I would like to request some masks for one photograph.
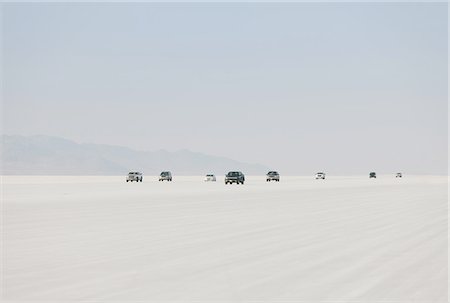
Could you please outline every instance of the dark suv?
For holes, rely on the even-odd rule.
[[[234,183],[239,184],[244,184],[245,178],[244,174],[242,172],[236,171],[230,171],[232,172],[228,172],[225,176],[225,184],[230,184]]]

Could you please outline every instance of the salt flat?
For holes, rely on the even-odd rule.
[[[4,176],[2,198],[2,298],[8,302],[41,301],[67,302],[132,301],[159,302],[437,302],[447,302],[448,286],[448,246],[447,177],[407,176],[398,180],[391,175],[380,175],[376,180],[365,176],[343,177],[328,176],[326,180],[315,180],[311,177],[283,177],[280,183],[266,183],[264,176],[247,176],[246,185],[224,185],[222,176],[217,182],[204,183],[202,177],[174,177],[174,182],[158,182],[156,177],[144,176],[144,183],[125,183],[125,177],[70,177]]]

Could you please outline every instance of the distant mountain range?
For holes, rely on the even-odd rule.
[[[223,157],[213,156],[187,150],[182,150],[174,152],[169,152],[164,150],[154,151],[137,151],[126,147],[94,144],[81,144],[62,138],[46,136],[16,136],[2,135],[1,161],[1,175],[122,175],[133,170],[140,171],[146,174],[155,175],[164,170],[170,170],[173,174],[186,175],[213,173],[220,175],[232,170],[239,170],[247,174],[265,174],[268,169],[265,165],[244,163]]]

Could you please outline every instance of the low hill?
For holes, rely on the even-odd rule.
[[[265,174],[269,168],[262,165],[245,163],[222,157],[208,155],[187,150],[171,152],[163,150],[153,151],[138,151],[126,147],[95,144],[81,144],[62,138],[46,136],[16,136],[2,135],[2,175],[122,175],[131,170],[136,170],[153,176],[164,170],[170,170],[173,174],[184,175],[194,175],[212,173],[219,175],[224,174],[230,170],[239,170],[247,174]]]

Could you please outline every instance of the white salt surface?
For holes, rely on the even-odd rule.
[[[144,183],[125,183],[125,177],[62,177],[12,176],[2,177],[2,299],[7,302],[133,302],[447,302],[448,286],[448,248],[447,177],[409,176],[399,179],[386,175],[370,180],[368,176],[342,177],[327,176],[327,180],[316,180],[311,177],[282,177],[281,182],[266,183],[264,177],[248,176],[246,185],[224,185],[222,176],[217,182],[203,182],[203,177],[175,177],[173,182],[158,182],[156,177],[144,176]]]

